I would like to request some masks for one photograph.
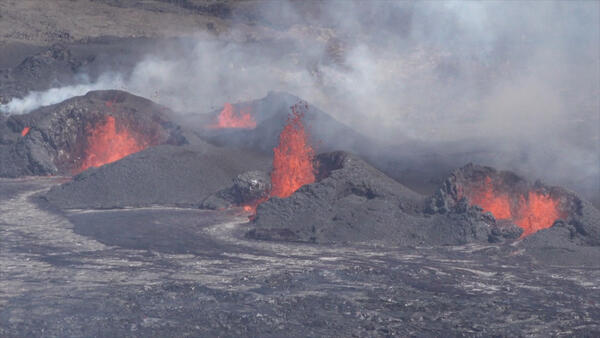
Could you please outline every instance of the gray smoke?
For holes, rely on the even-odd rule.
[[[181,40],[180,47],[166,51],[161,48],[142,59],[126,78],[108,73],[96,81],[40,93],[33,93],[21,100],[15,99],[0,109],[14,113],[21,113],[92,89],[119,88],[150,98],[189,116],[210,112],[224,104],[262,97],[270,90],[287,91],[303,98],[363,133],[399,147],[410,140],[430,144],[440,152],[479,152],[471,160],[509,169],[596,194],[600,189],[600,3],[591,1],[465,2],[332,1],[324,2],[249,2],[244,12],[234,13],[239,24],[218,37],[203,34]]]

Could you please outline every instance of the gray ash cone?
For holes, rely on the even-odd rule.
[[[129,138],[140,144],[140,148],[162,144],[170,144],[179,145],[187,143],[181,128],[169,120],[170,110],[151,101],[122,91],[111,90],[109,91],[94,91],[82,96],[69,99],[61,103],[41,108],[25,115],[13,115],[4,120],[2,128],[6,133],[0,141],[0,176],[13,177],[28,175],[67,175],[79,172],[85,157],[91,130],[113,118],[116,130],[128,130]],[[30,129],[25,136],[20,136],[25,127]]]
[[[90,169],[74,177],[72,181],[53,188],[43,197],[51,204],[62,209],[103,209],[159,205],[168,206],[199,207],[204,200],[218,191],[228,188],[239,174],[252,170],[268,171],[270,164],[270,158],[245,151],[219,148],[206,144],[180,146],[163,145],[150,148],[101,167]]]
[[[475,205],[485,212],[496,221],[501,220],[509,221],[522,227],[526,230],[524,235],[533,236],[537,233],[553,227],[567,227],[571,229],[570,237],[581,241],[589,245],[600,245],[600,212],[587,201],[571,191],[557,186],[548,186],[539,181],[532,183],[509,171],[499,171],[490,167],[469,164],[452,172],[438,191],[427,200],[426,212],[433,214],[455,213],[464,210],[464,204]]]
[[[209,142],[222,146],[232,146],[272,154],[272,150],[277,144],[279,134],[284,126],[291,111],[290,107],[304,100],[293,95],[282,92],[270,92],[266,97],[256,100],[234,104],[235,109],[249,112],[256,121],[256,127],[251,129],[222,128],[222,129],[211,128],[209,122],[202,135]],[[317,145],[321,151],[345,150],[360,154],[376,147],[375,141],[337,120],[313,105],[307,104],[303,120],[311,139],[311,143]],[[211,113],[214,118],[219,114],[220,110]]]
[[[497,242],[504,237],[516,241],[512,247],[520,248],[520,254],[532,257],[539,263],[546,265],[567,266],[598,266],[600,259],[600,211],[589,202],[574,192],[557,186],[548,186],[539,181],[532,183],[509,171],[499,171],[493,168],[470,164],[452,172],[437,192],[426,200],[425,212],[436,215],[444,214],[454,217],[465,217],[468,213],[483,215],[491,229],[490,241]],[[482,186],[492,187],[492,191],[499,196],[504,196],[508,198],[512,218],[498,217],[498,210],[486,211],[489,206],[473,194],[481,190]],[[555,207],[556,211],[533,211],[529,208],[535,195],[542,203],[539,208]],[[535,231],[525,232],[530,225],[537,225]],[[531,223],[524,222],[524,218],[529,219]]]

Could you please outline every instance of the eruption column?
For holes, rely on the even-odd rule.
[[[280,134],[278,146],[274,148],[273,169],[271,175],[272,187],[271,196],[276,196],[282,198],[288,197],[299,188],[304,185],[315,182],[315,171],[313,165],[314,151],[308,143],[307,136],[302,120],[304,113],[300,111],[301,106],[298,104],[292,107],[292,116],[289,117],[286,125]]]

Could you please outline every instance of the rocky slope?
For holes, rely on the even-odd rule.
[[[3,133],[0,142],[0,177],[15,177],[27,175],[73,174],[81,165],[88,146],[88,137],[95,127],[105,122],[108,117],[114,118],[117,129],[124,128],[128,129],[132,137],[147,146],[162,144],[182,145],[188,142],[180,127],[169,120],[170,110],[151,101],[122,91],[95,91],[79,97],[72,98],[57,104],[40,108],[28,114],[14,115],[1,120]]]
[[[55,206],[65,209],[80,209],[87,208],[98,209],[147,206],[154,205],[199,206],[210,195],[231,185],[237,175],[250,170],[268,170],[270,159],[256,154],[230,149],[223,149],[208,145],[182,146],[163,145],[149,148],[118,161],[98,168],[92,168],[74,177],[72,181],[53,188],[45,195],[45,199]]]

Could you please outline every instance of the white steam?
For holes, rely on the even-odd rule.
[[[206,113],[226,103],[261,98],[270,90],[288,91],[318,106],[339,120],[372,137],[398,144],[410,139],[437,144],[440,152],[457,152],[455,145],[463,141],[461,152],[484,148],[489,155],[485,163],[547,179],[553,183],[565,183],[597,193],[600,188],[600,2],[455,2],[344,1],[314,2],[259,2],[256,11],[267,28],[261,30],[252,25],[236,30],[219,39],[203,37],[182,40],[179,48],[168,50],[161,48],[139,62],[126,78],[106,75],[93,82],[30,94],[22,99],[14,99],[0,109],[12,113],[21,113],[96,89],[123,89],[151,99],[182,113]]]
[[[72,97],[84,95],[88,92],[94,90],[99,90],[121,88],[125,86],[120,76],[113,74],[104,74],[96,81],[90,84],[89,80],[85,80],[78,84],[54,88],[44,91],[32,91],[22,98],[14,98],[5,104],[0,104],[0,112],[8,114],[24,114],[32,111],[40,107],[59,103]]]

